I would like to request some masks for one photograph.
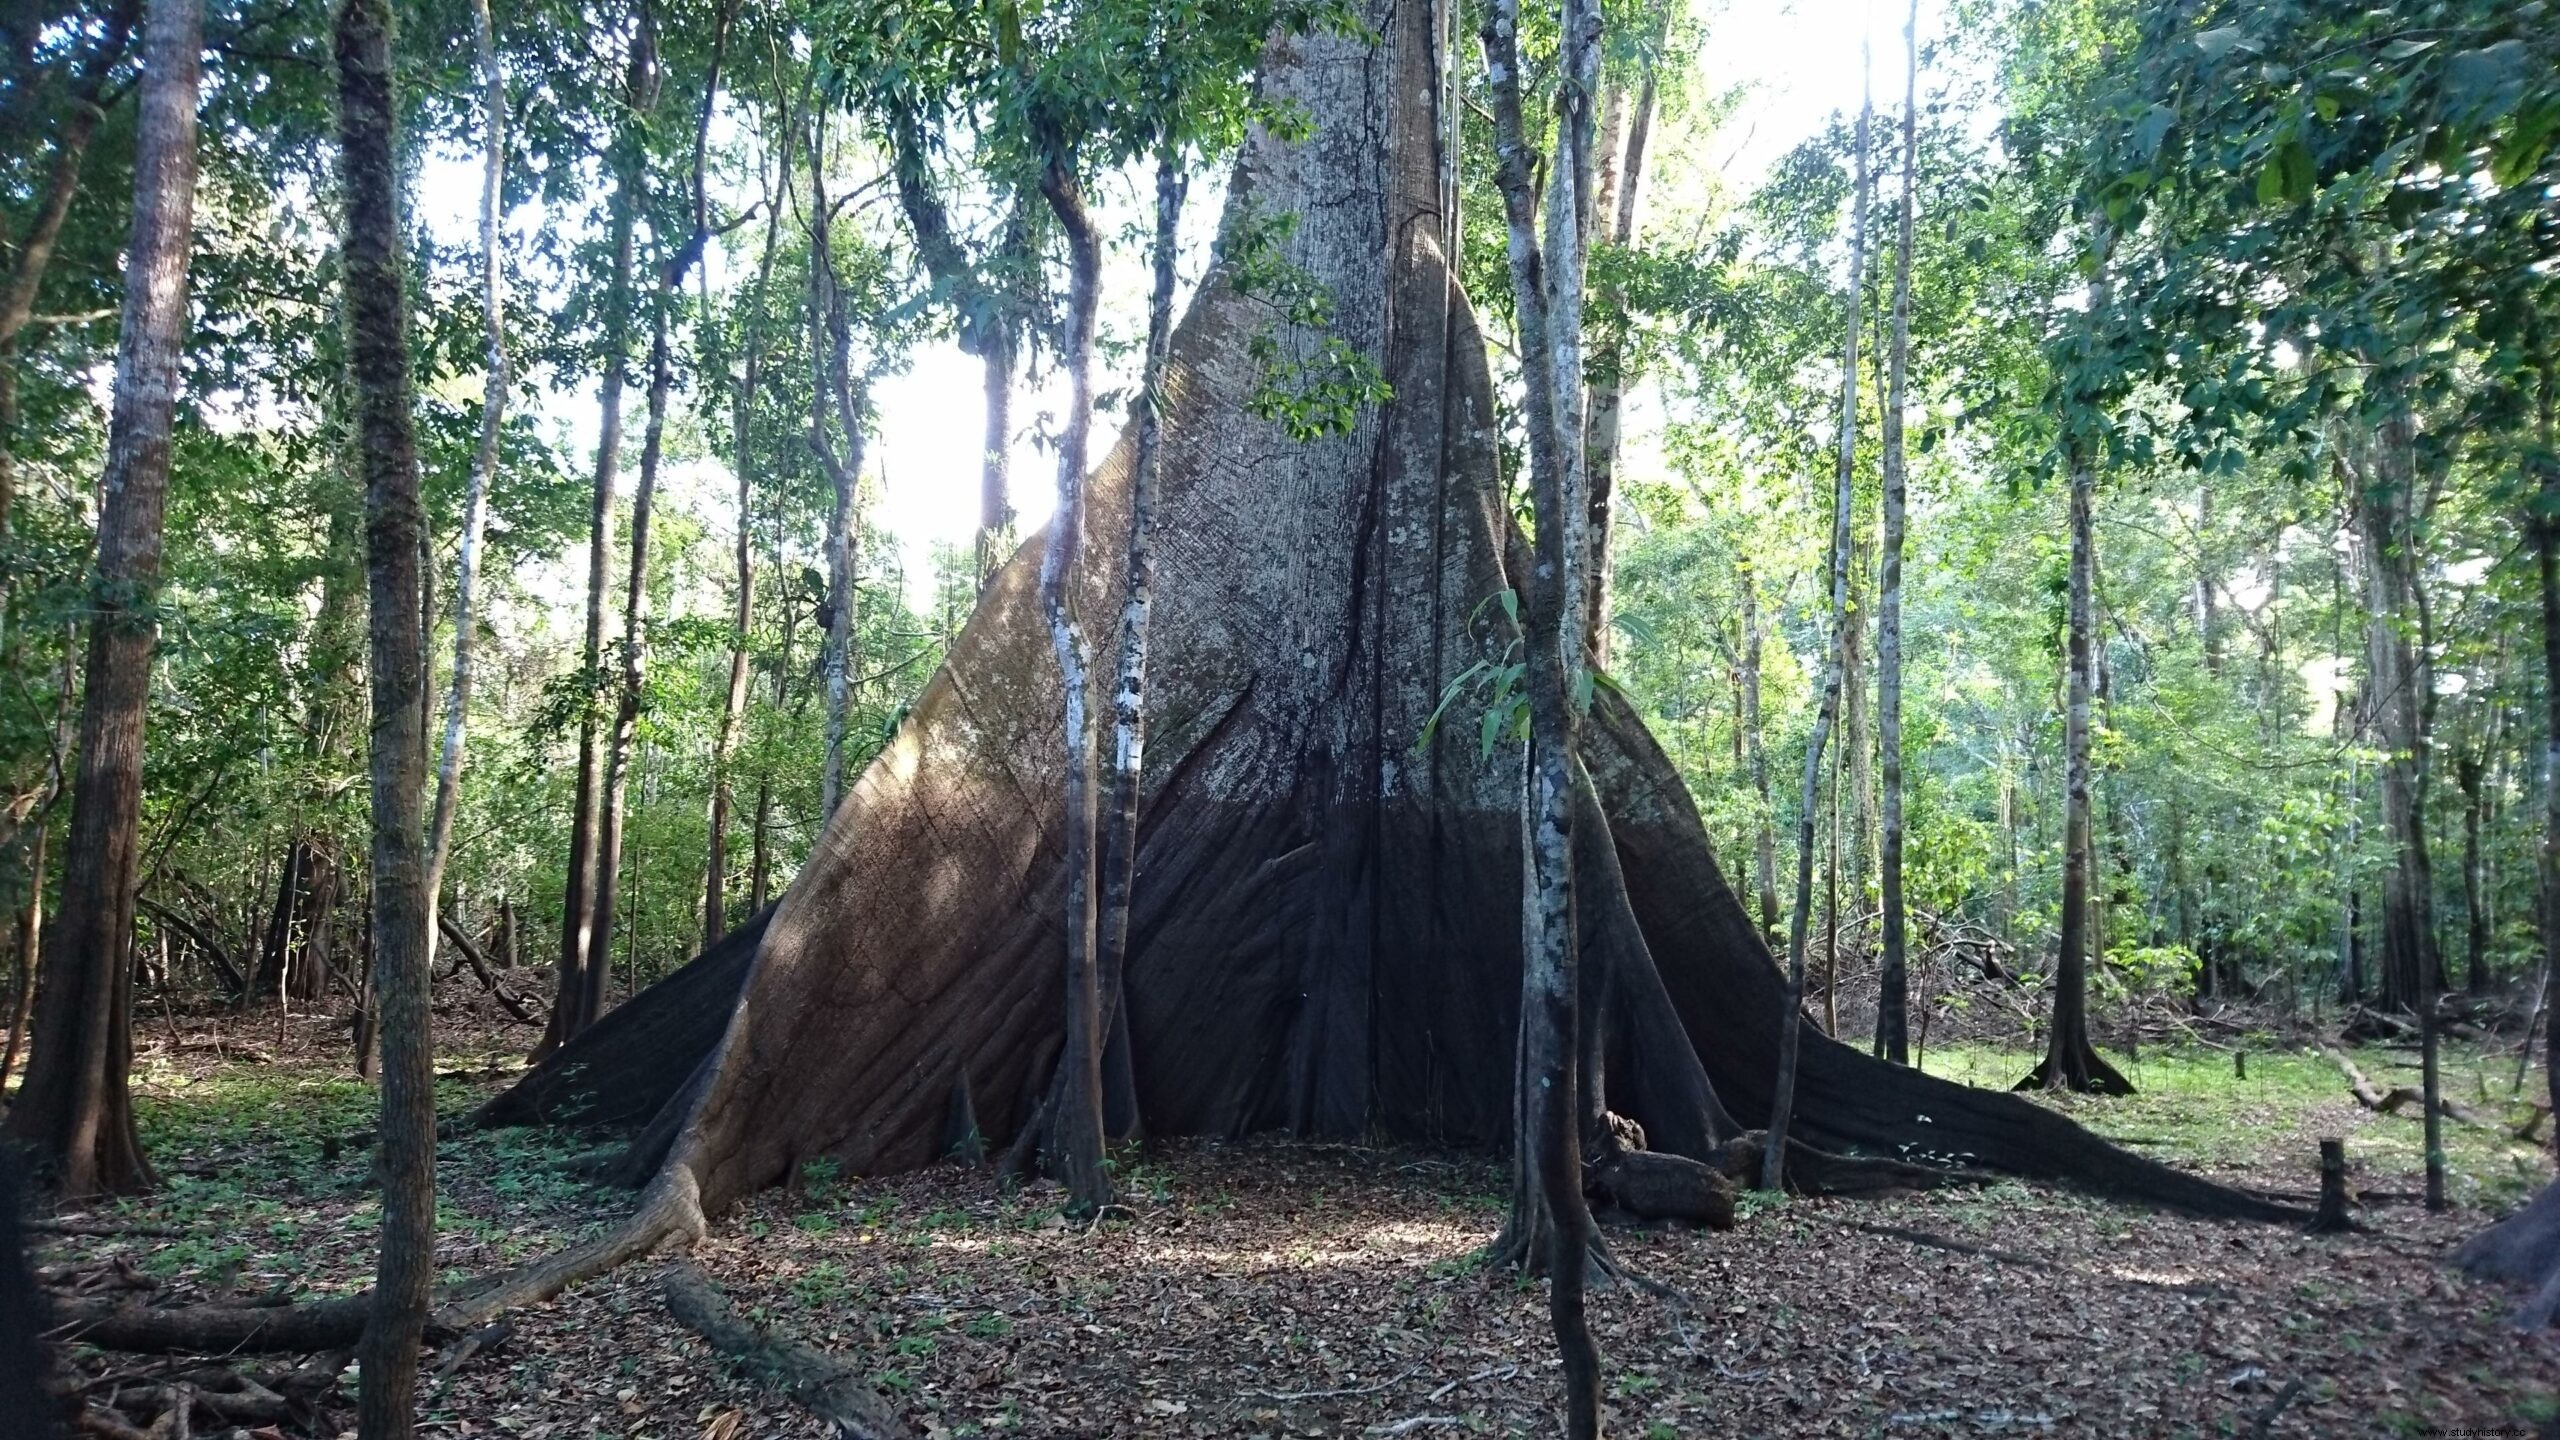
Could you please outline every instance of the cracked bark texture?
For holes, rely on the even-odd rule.
[[[1396,396],[1341,436],[1299,444],[1248,410],[1265,377],[1247,345],[1274,322],[1269,308],[1211,277],[1177,332],[1166,377],[1146,749],[1124,987],[1135,1088],[1146,1132],[1509,1143],[1520,987],[1520,755],[1479,752],[1471,725],[1445,725],[1427,750],[1416,743],[1450,679],[1511,643],[1494,596],[1517,580],[1523,555],[1498,482],[1484,341],[1448,270],[1441,74],[1451,37],[1447,14],[1381,0],[1367,9],[1377,42],[1323,35],[1275,40],[1262,89],[1319,122],[1303,144],[1252,138],[1230,191],[1228,218],[1296,211],[1288,256],[1332,289],[1338,336],[1379,365]],[[884,751],[855,783],[745,960],[687,968],[542,1071],[550,1107],[623,1101],[578,1077],[643,1075],[662,1096],[631,1167],[712,1212],[823,1155],[863,1175],[928,1165],[952,1149],[955,1115],[999,1142],[1020,1132],[1052,1075],[1063,1037],[1063,695],[1038,601],[1036,536],[990,581],[977,612]],[[1785,982],[1720,871],[1684,784],[1631,710],[1604,688],[1582,733],[1594,816],[1577,820],[1578,918],[1601,1088],[1660,1150],[1702,1159],[1769,1113]],[[2285,1216],[2284,1208],[2132,1156],[2022,1099],[1933,1080],[1812,1034],[1798,1063],[1795,1139],[1809,1146],[1995,1169],[2212,1213]],[[1126,533],[1134,453],[1126,438],[1092,475],[1084,523],[1097,534]],[[1108,614],[1124,591],[1120,548],[1089,546],[1067,580],[1082,614]],[[674,1015],[735,984],[727,1027],[701,1049],[669,1041]],[[1322,337],[1282,329],[1282,349],[1304,355]]]

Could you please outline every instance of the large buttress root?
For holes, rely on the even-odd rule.
[[[2470,1238],[2456,1251],[2452,1263],[2476,1277],[2524,1287],[2528,1296],[2514,1319],[2515,1328],[2528,1332],[2539,1331],[2560,1317],[2560,1182],[2543,1189],[2530,1203]]]
[[[1337,319],[1328,338],[1275,326],[1274,311],[1211,277],[1178,332],[1166,391],[1150,724],[1125,1001],[1136,1104],[1150,1134],[1388,1136],[1493,1146],[1510,1139],[1520,947],[1519,755],[1515,745],[1480,746],[1476,694],[1461,685],[1431,744],[1416,747],[1451,683],[1513,642],[1497,598],[1512,584],[1516,538],[1499,482],[1484,343],[1445,266],[1439,71],[1447,16],[1375,0],[1372,43],[1330,33],[1275,41],[1262,87],[1317,121],[1307,142],[1250,141],[1232,187],[1227,232],[1283,212],[1299,221],[1277,244],[1331,294]],[[992,1150],[1024,1133],[1061,1035],[1059,680],[1035,606],[1036,539],[1000,573],[896,736],[854,787],[764,929],[717,1040],[673,1026],[715,988],[688,966],[689,1001],[639,999],[652,1034],[647,1094],[543,1081],[595,1119],[611,1104],[689,1175],[713,1211],[823,1155],[858,1175],[925,1165],[953,1149],[956,1094]],[[1631,709],[1604,690],[1585,738],[1584,946],[1595,988],[1593,1099],[1640,1122],[1657,1150],[1706,1161],[1767,1114],[1783,990],[1775,965],[1720,874],[1686,789]],[[2286,1209],[2123,1152],[2029,1101],[1945,1083],[1809,1035],[1800,1072],[1797,1135],[1813,1153],[2014,1174],[2209,1214],[2279,1218]],[[1395,394],[1340,436],[1297,442],[1251,412],[1272,378],[1257,341],[1304,361],[1334,338],[1376,366]],[[1124,443],[1093,477],[1088,520],[1099,535],[1125,526],[1130,458]],[[1119,546],[1086,546],[1073,603],[1099,615],[1119,592]],[[531,1094],[492,1105],[510,1118],[547,1111]],[[620,1070],[573,1047],[561,1061]]]

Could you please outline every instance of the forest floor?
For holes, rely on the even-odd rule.
[[[1592,1297],[1614,1436],[2384,1436],[2537,1434],[2560,1412],[2560,1340],[2507,1329],[2513,1296],[2467,1282],[2443,1265],[2450,1248],[2543,1182],[2548,1162],[2490,1129],[2450,1126],[2454,1209],[2432,1216],[2417,1205],[2418,1123],[2358,1109],[2333,1061],[2312,1048],[2251,1053],[2243,1081],[2225,1050],[2188,1047],[2129,1063],[2140,1097],[2058,1103],[2162,1158],[2245,1184],[2309,1189],[2317,1136],[2344,1135],[2370,1231],[2320,1239],[2261,1225],[2205,1223],[2012,1185],[1867,1202],[1744,1197],[1737,1231],[1612,1231],[1621,1261],[1685,1298],[1620,1286]],[[988,1173],[951,1167],[877,1181],[812,1170],[719,1221],[698,1259],[743,1311],[859,1360],[922,1433],[933,1437],[1545,1435],[1558,1384],[1541,1293],[1471,1259],[1499,1224],[1503,1175],[1481,1157],[1294,1143],[1162,1145],[1122,1172],[1132,1215],[1091,1230],[1064,1220],[1052,1187],[1006,1192]],[[348,1073],[341,1022],[155,1016],[137,1037],[143,1125],[165,1187],[140,1201],[87,1217],[132,1226],[120,1237],[47,1237],[38,1260],[169,1300],[354,1290],[367,1280],[376,1210],[363,1148],[336,1143],[370,1127],[372,1092]],[[642,1261],[515,1318],[513,1339],[429,1385],[426,1433],[500,1440],[716,1440],[825,1434],[819,1423],[732,1373],[659,1303],[659,1263]],[[453,1139],[443,1147],[440,1262],[455,1279],[597,1233],[629,1203],[561,1173],[595,1136],[514,1130]],[[513,1072],[532,1032],[454,1016],[439,1039],[444,1113],[458,1113]],[[2493,1114],[2514,1076],[2513,1056],[2453,1051],[2447,1092]],[[2022,1053],[1940,1045],[1923,1057],[1932,1072],[2005,1084],[2027,1067]],[[2356,1061],[2380,1086],[2415,1082],[2413,1054],[2364,1047]],[[126,1381],[187,1363],[86,1356],[86,1370]]]

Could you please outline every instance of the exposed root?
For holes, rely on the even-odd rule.
[[[2011,1088],[2017,1091],[2042,1089],[2118,1097],[2133,1096],[2136,1087],[2091,1046],[2084,1043],[2050,1050],[2037,1066]]]
[[[1783,1171],[1786,1191],[1800,1195],[1857,1198],[1883,1198],[1943,1188],[1974,1187],[1994,1183],[2001,1177],[1988,1173],[1871,1157],[1838,1155],[1789,1139]],[[1767,1132],[1751,1131],[1723,1144],[1714,1157],[1714,1167],[1735,1185],[1753,1184],[1760,1171]]]
[[[859,1367],[786,1334],[742,1318],[696,1264],[681,1260],[670,1267],[662,1286],[668,1308],[677,1320],[764,1383],[784,1393],[803,1408],[832,1423],[844,1440],[902,1440],[914,1434],[869,1384]]]
[[[289,1353],[334,1350],[354,1346],[371,1315],[370,1291],[351,1296],[281,1305],[216,1304],[155,1308],[107,1302],[56,1302],[53,1335],[106,1349],[148,1353]],[[606,1272],[671,1240],[690,1244],[705,1229],[690,1171],[678,1165],[664,1173],[636,1212],[612,1232],[595,1241],[442,1292],[429,1310],[427,1334],[436,1341],[463,1335],[505,1313],[552,1298],[573,1285]]]
[[[1586,1192],[1605,1210],[1614,1210],[1638,1220],[1680,1222],[1728,1231],[1736,1224],[1733,1180],[1715,1169],[1683,1156],[1643,1150],[1618,1150],[1592,1170]]]
[[[2465,1242],[2454,1254],[2452,1264],[2476,1277],[2531,1288],[2531,1294],[2512,1322],[2518,1330],[2531,1333],[2549,1326],[2560,1313],[2560,1181],[2548,1186],[2525,1207],[2505,1217]]]

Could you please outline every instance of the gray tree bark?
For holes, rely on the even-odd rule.
[[[1830,603],[1829,630],[1818,708],[1810,736],[1799,799],[1796,889],[1788,937],[1788,986],[1768,1138],[1763,1155],[1760,1186],[1773,1192],[1783,1186],[1783,1160],[1791,1124],[1803,1020],[1806,950],[1812,918],[1813,869],[1824,754],[1841,707],[1846,646],[1857,433],[1857,382],[1870,185],[1869,160],[1872,97],[1863,102],[1856,128],[1854,193],[1850,236],[1849,283],[1842,353],[1840,418],[1834,481],[1833,523],[1827,565]]]

